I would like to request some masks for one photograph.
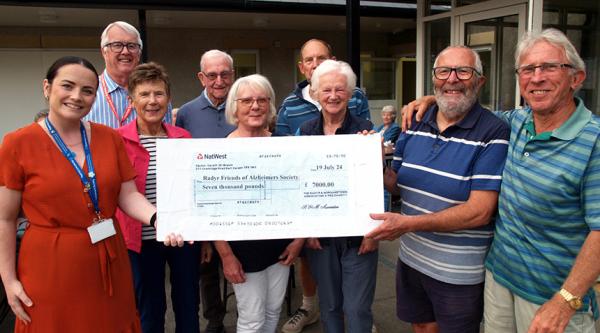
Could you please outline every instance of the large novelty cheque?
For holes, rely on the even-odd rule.
[[[157,141],[157,206],[158,210],[157,239],[162,241],[168,233],[180,233],[185,240],[243,240],[285,238],[351,236],[363,235],[379,224],[369,218],[369,213],[383,212],[383,185],[380,135],[364,135],[309,136],[218,139],[174,139]]]

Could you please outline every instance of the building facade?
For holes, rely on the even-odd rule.
[[[30,122],[35,114],[46,106],[41,91],[41,83],[48,66],[59,56],[70,54],[84,56],[93,62],[99,71],[103,70],[99,36],[106,25],[112,21],[124,20],[138,27],[145,39],[144,58],[164,64],[172,78],[173,106],[177,107],[198,95],[202,88],[197,78],[200,54],[209,49],[221,49],[233,55],[238,76],[259,72],[268,77],[275,89],[278,105],[302,78],[296,67],[301,44],[309,38],[320,38],[330,42],[338,59],[351,62],[369,99],[373,122],[380,123],[379,111],[383,105],[392,104],[399,107],[415,97],[432,92],[430,67],[437,53],[449,44],[463,44],[471,46],[480,52],[488,81],[482,94],[482,104],[494,109],[508,109],[522,104],[516,84],[513,54],[519,36],[526,30],[555,27],[566,32],[580,52],[587,65],[587,80],[579,93],[588,107],[596,113],[600,113],[600,94],[593,88],[600,83],[600,44],[596,42],[600,36],[600,2],[584,0],[449,0],[361,1],[357,15],[347,9],[358,0],[296,0],[201,1],[197,0],[105,1],[80,0],[76,1],[37,1],[34,6],[28,1],[0,2],[0,83],[1,117],[0,136]]]

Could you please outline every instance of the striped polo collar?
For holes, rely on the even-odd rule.
[[[571,140],[578,136],[581,131],[587,123],[591,120],[592,114],[590,110],[586,108],[583,102],[580,98],[576,97],[575,100],[576,105],[576,109],[574,113],[570,116],[568,120],[564,123],[557,129],[553,131],[552,136],[562,140]]]

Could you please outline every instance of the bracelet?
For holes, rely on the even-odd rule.
[[[154,228],[155,228],[156,221],[157,217],[157,213],[155,212],[152,216],[150,220],[150,226]]]

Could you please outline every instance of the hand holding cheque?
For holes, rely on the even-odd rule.
[[[295,137],[247,138],[224,140],[219,139],[163,140],[158,142],[157,179],[159,224],[156,238],[162,241],[168,233],[180,233],[185,240],[240,240],[281,238],[351,236],[365,234],[377,225],[370,217],[368,213],[383,211],[380,135],[340,135],[324,137],[317,136]]]

